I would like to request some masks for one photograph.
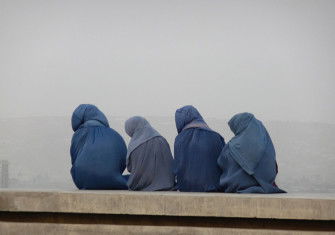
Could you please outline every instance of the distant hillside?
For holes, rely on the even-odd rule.
[[[32,118],[22,118],[0,119],[0,159],[9,160],[9,186],[13,188],[74,188],[70,174],[70,160],[69,151],[72,134],[69,117],[36,117]],[[335,131],[335,125],[316,123],[305,123],[272,121],[265,123],[276,147],[277,157],[279,168],[278,183],[282,188],[291,192],[335,192],[335,173],[333,169],[335,165],[335,146],[332,138]],[[154,127],[158,129],[168,140],[172,149],[176,131],[173,117],[148,117]],[[232,136],[226,120],[212,119],[207,119],[208,124],[215,130],[222,134],[227,142]],[[123,127],[126,118],[120,117],[109,117],[111,127],[118,131],[128,143],[128,138],[124,132]]]

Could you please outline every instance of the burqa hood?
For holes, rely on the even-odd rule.
[[[243,131],[249,124],[250,122],[254,117],[254,115],[250,113],[240,113],[233,116],[228,123],[229,126],[232,131],[235,135],[237,135]]]
[[[82,104],[77,107],[73,113],[71,121],[73,131],[75,131],[79,129],[81,125],[85,124],[85,122],[91,121],[95,121],[107,127],[109,127],[109,125],[108,121],[106,117],[95,105],[89,104]]]
[[[249,174],[253,174],[259,162],[264,155],[265,150],[269,143],[273,148],[271,139],[261,121],[256,119],[253,114],[249,113],[241,113],[235,115],[228,123],[235,136],[229,141],[228,145],[231,151],[232,156],[239,165]]]
[[[149,140],[157,136],[161,136],[150,124],[145,118],[139,116],[135,116],[133,117],[128,119],[125,123],[125,130],[127,134],[131,137],[131,139],[129,143],[127,155],[127,160],[128,162],[128,158],[133,150],[134,150],[139,146]]]
[[[192,122],[206,123],[197,109],[191,105],[188,105],[176,110],[175,117],[176,126],[178,134],[184,129],[184,127]]]

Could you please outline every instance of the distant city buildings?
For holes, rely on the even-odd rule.
[[[8,174],[9,174],[8,172],[8,168],[9,164],[8,160],[0,160],[0,188],[8,188],[8,177],[9,179]]]

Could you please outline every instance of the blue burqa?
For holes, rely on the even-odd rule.
[[[71,174],[75,185],[80,189],[127,189],[126,179],[121,175],[125,168],[126,156],[127,151],[125,143],[122,137],[114,130],[110,128],[106,117],[96,106],[87,104],[80,104],[75,110],[72,116],[72,128],[75,133],[72,138],[71,148],[70,150],[72,163]]]
[[[218,160],[218,163],[223,172],[220,179],[221,191],[228,193],[283,193],[286,191],[279,189],[275,183],[275,179],[278,171],[277,166],[274,147],[270,137],[262,122],[256,119],[253,114],[247,113],[241,113],[234,116],[228,123],[232,131],[235,135],[227,144],[224,148]]]
[[[219,190],[219,180],[222,171],[217,164],[217,160],[225,144],[224,139],[217,133],[209,128],[196,108],[192,106],[184,106],[176,111],[175,118],[178,134],[175,140],[174,149],[174,155],[175,159],[174,164],[174,170],[176,177],[176,190],[194,192],[214,192]]]

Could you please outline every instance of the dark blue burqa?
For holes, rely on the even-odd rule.
[[[175,140],[174,149],[174,172],[176,176],[176,190],[194,192],[205,192],[218,191],[219,187],[219,180],[222,171],[217,164],[217,159],[225,144],[224,140],[220,135],[209,128],[201,116],[197,109],[192,106],[186,106],[176,111],[175,118],[178,134]]]
[[[234,116],[228,123],[235,136],[227,144],[224,148],[218,160],[218,163],[223,172],[220,179],[221,191],[228,193],[281,193],[285,192],[277,187],[275,183],[275,179],[278,171],[277,166],[274,147],[271,139],[267,131],[262,123],[253,116],[255,115],[248,113],[242,113]]]
[[[111,129],[105,116],[95,105],[83,104],[77,107],[72,116],[72,127],[75,133],[72,138],[71,148],[70,150],[72,163],[71,174],[75,185],[80,189],[127,189],[126,180],[122,175],[125,168],[127,149],[123,139],[115,130]]]

